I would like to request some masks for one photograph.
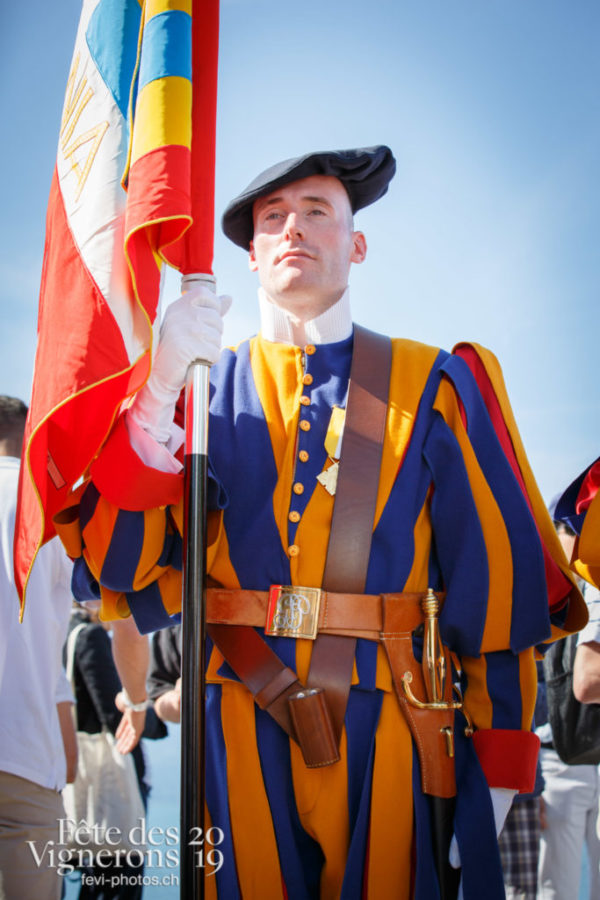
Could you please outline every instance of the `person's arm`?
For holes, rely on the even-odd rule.
[[[100,724],[115,734],[121,718],[115,704],[115,698],[121,687],[118,674],[113,660],[110,637],[101,624],[90,624],[83,628],[78,637],[75,650],[75,656],[78,674],[84,684],[96,717]]]
[[[117,746],[121,753],[127,753],[137,744],[142,735],[144,728],[146,714],[145,709],[136,710],[131,707],[147,702],[146,675],[148,670],[149,656],[148,637],[139,633],[132,618],[126,618],[113,622],[113,657],[123,687],[126,693],[119,693],[115,701],[123,715],[116,732]]]
[[[57,711],[62,737],[66,761],[66,783],[73,783],[75,779],[77,770],[77,759],[78,755],[76,734],[74,724],[72,710],[73,705],[71,701],[61,701],[56,704]]]
[[[157,715],[164,721],[179,723],[180,719],[181,709],[181,679],[178,678],[173,688],[160,695],[154,702],[154,708]]]
[[[150,650],[150,663],[147,679],[148,696],[154,701],[154,709],[156,713],[163,721],[180,722],[181,692],[180,674],[181,670],[181,659],[179,647],[180,633],[180,625],[154,632],[151,639]]]
[[[576,699],[583,703],[600,703],[600,590],[587,584],[584,587],[584,598],[588,607],[589,619],[587,626],[579,633],[573,671],[573,691]]]
[[[573,674],[573,691],[577,700],[583,703],[600,703],[600,643],[596,642],[582,643],[577,648],[575,658]]]

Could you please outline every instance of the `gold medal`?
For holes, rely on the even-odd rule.
[[[331,465],[327,467],[317,476],[317,480],[327,491],[331,496],[335,496],[339,469],[339,459],[343,434],[346,412],[345,408],[334,406],[332,410],[328,428],[324,444]]]
[[[338,474],[339,470],[339,462],[333,462],[335,463],[322,471],[317,477],[317,479],[328,492],[330,495],[334,496],[336,492]]]

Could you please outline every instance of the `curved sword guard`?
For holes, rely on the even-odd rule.
[[[424,702],[415,697],[410,686],[413,679],[412,672],[407,671],[401,679],[402,686],[407,699],[409,703],[419,709],[442,710],[462,709],[463,705],[462,700],[458,701],[438,701]]]
[[[467,722],[464,732],[466,737],[472,737],[475,730],[471,717],[464,706],[462,695],[459,689],[456,685],[452,686],[454,693],[459,697],[459,701],[445,702],[441,701],[429,702],[425,702],[418,700],[413,693],[410,687],[413,677],[411,672],[407,671],[401,679],[402,686],[408,702],[415,707],[419,709],[440,710],[456,710],[460,709]]]

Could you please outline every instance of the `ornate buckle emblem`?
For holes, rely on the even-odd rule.
[[[272,585],[270,589],[265,634],[272,636],[281,636],[314,640],[317,635],[321,593],[321,589],[295,586]]]

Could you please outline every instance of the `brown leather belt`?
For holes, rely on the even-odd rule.
[[[394,647],[411,647],[412,631],[424,620],[421,606],[422,594],[372,595],[317,591],[296,586],[289,589],[297,599],[319,593],[316,637],[306,686],[301,683],[293,670],[286,666],[255,629],[268,626],[271,603],[270,592],[235,589],[207,588],[207,632],[232,669],[253,695],[257,705],[271,715],[290,737],[300,743],[306,766],[319,767],[330,765],[339,759],[339,742],[347,697],[350,685],[356,638],[361,637],[374,641],[385,640],[382,630],[387,605],[391,601],[402,617],[394,617]],[[314,671],[312,657],[320,646],[321,651],[316,684],[311,683],[310,676]],[[340,648],[323,645],[324,639],[341,642]],[[400,630],[404,639],[400,644],[396,643]],[[419,668],[414,666],[416,679],[420,677]],[[398,682],[406,671],[398,672]],[[322,668],[330,664],[329,673]],[[348,659],[348,643],[352,652]],[[340,649],[343,663],[340,667]]]
[[[410,633],[424,620],[420,604],[423,593],[396,593],[380,595],[341,593],[322,590],[318,622],[318,633],[361,638],[377,642],[382,638],[384,618],[384,603],[387,598],[401,601],[394,622],[394,629]],[[212,625],[238,625],[265,629],[270,592],[238,589],[208,588],[207,593],[207,622]]]
[[[270,714],[290,737],[299,743],[307,766],[318,767],[330,765],[339,759],[339,742],[351,679],[356,636],[375,641],[380,639],[383,619],[382,597],[375,595],[337,593],[295,587],[290,589],[298,604],[304,595],[319,603],[316,619],[316,632],[307,682],[304,686],[295,673],[280,660],[256,629],[265,629],[269,622],[271,603],[271,592],[214,588],[207,589],[207,632],[235,673],[251,692],[258,706]],[[321,649],[316,676],[312,657]],[[325,646],[323,641],[342,642],[340,647]]]

